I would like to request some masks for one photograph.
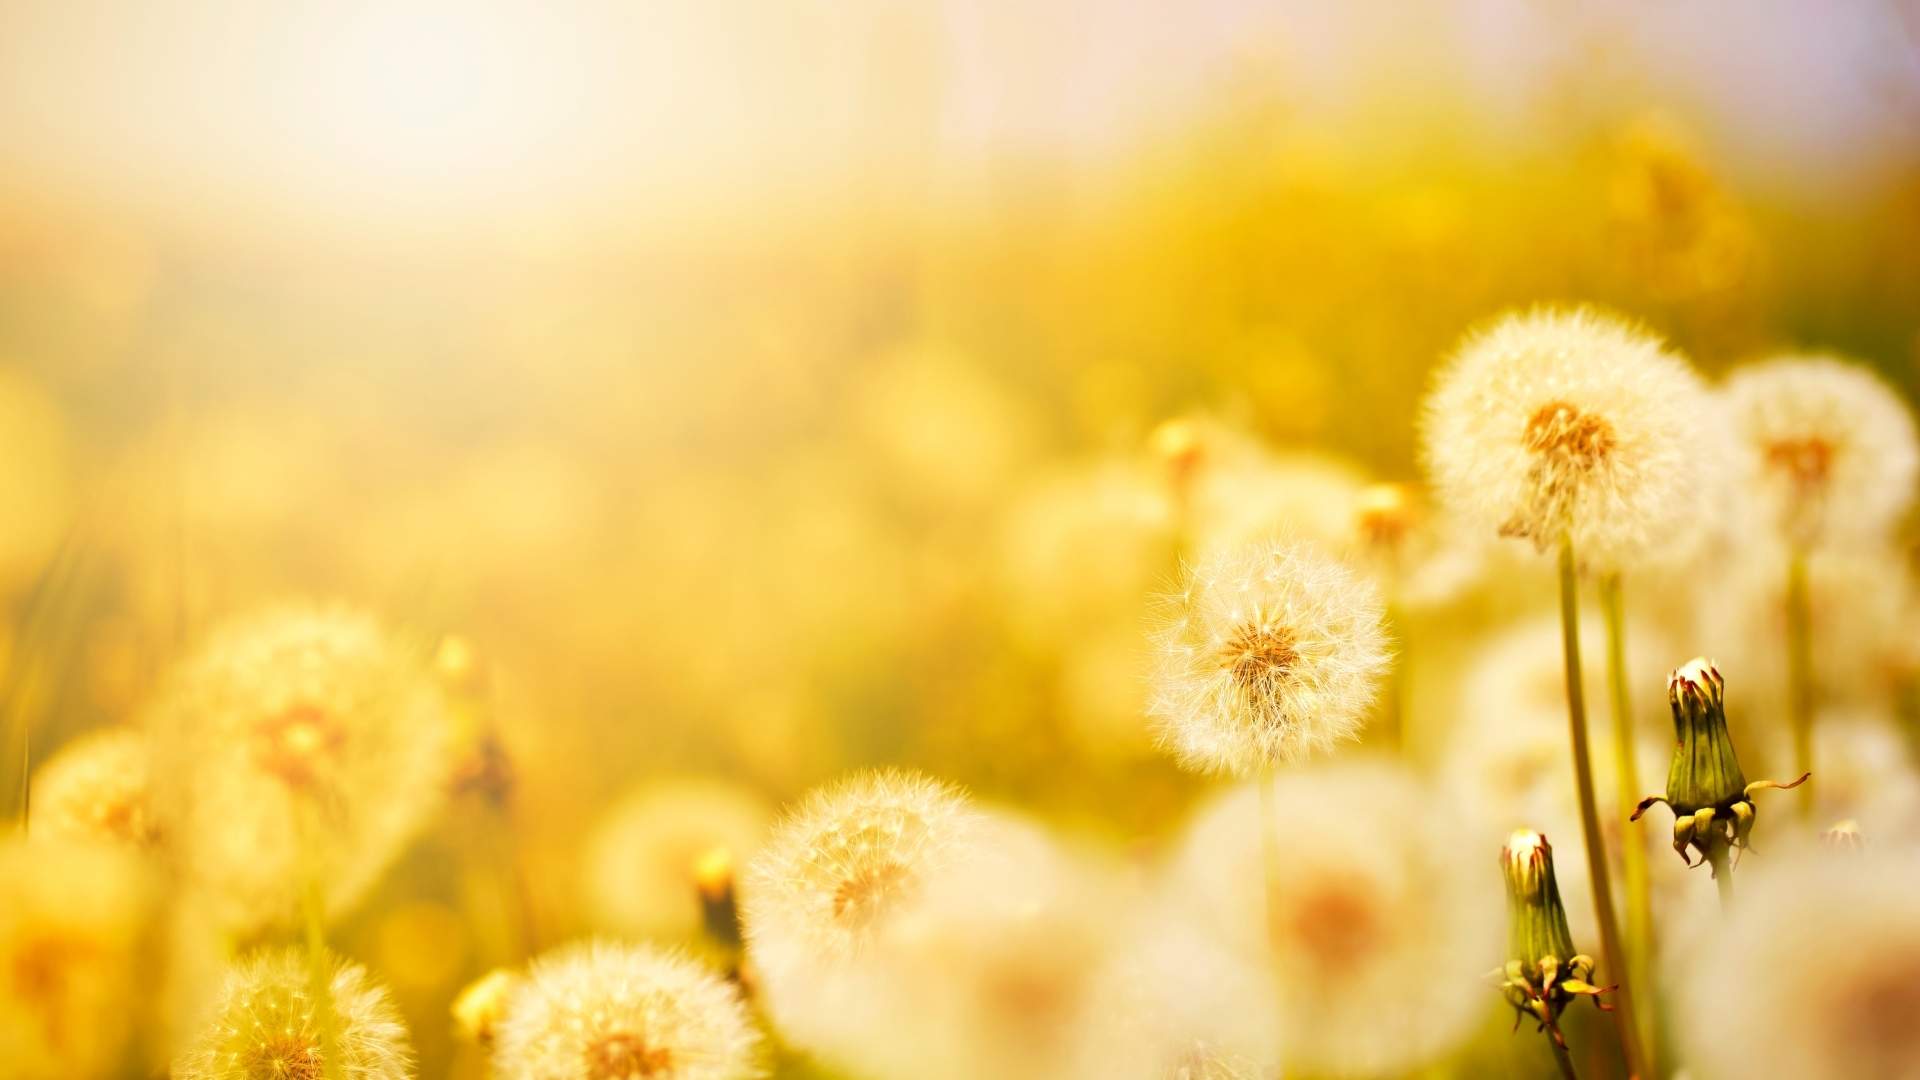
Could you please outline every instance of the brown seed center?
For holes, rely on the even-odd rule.
[[[315,705],[300,703],[268,715],[257,723],[255,729],[255,759],[261,767],[296,788],[310,788],[317,785],[328,761],[336,755],[347,738],[344,728],[332,713]]]
[[[1528,421],[1524,434],[1525,447],[1531,452],[1583,471],[1590,470],[1609,455],[1616,444],[1616,434],[1611,424],[1600,416],[1583,412],[1566,401],[1552,401],[1539,408]]]
[[[1334,974],[1362,960],[1377,947],[1383,929],[1378,908],[1361,882],[1341,878],[1319,883],[1288,905],[1276,940],[1309,959],[1313,966],[1323,974]]]
[[[324,1064],[320,1049],[315,1043],[301,1035],[282,1032],[269,1035],[250,1047],[244,1057],[244,1076],[249,1080],[319,1080],[324,1074]]]
[[[838,922],[851,929],[862,929],[872,925],[892,900],[909,886],[908,869],[896,862],[889,861],[859,869],[842,880],[833,893],[833,915]]]
[[[1256,621],[1242,625],[1220,649],[1219,656],[1221,667],[1229,672],[1235,684],[1243,688],[1252,688],[1271,678],[1277,678],[1289,674],[1300,659],[1294,635],[1287,628],[1267,625]]]
[[[1784,473],[1800,488],[1814,488],[1824,483],[1831,469],[1835,449],[1832,443],[1824,439],[1810,436],[1802,438],[1778,440],[1767,445],[1765,449],[1765,460],[1769,466]]]
[[[668,1049],[651,1045],[637,1035],[618,1031],[592,1043],[586,1052],[589,1080],[637,1080],[668,1075],[673,1066],[673,1055]]]

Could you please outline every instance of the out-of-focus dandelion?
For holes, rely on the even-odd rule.
[[[457,1033],[464,1039],[484,1047],[490,1047],[501,1020],[505,1014],[510,1000],[523,978],[514,972],[503,968],[495,968],[467,985],[456,996],[449,1009]]]
[[[1695,1016],[1675,1025],[1681,1049],[1699,1075],[1712,1077],[1777,1076],[1824,1080],[1850,1080],[1857,1077],[1910,1077],[1920,1074],[1920,985],[1914,974],[1920,967],[1920,870],[1907,852],[1838,852],[1815,846],[1752,875],[1741,904],[1693,949],[1674,958],[1686,983],[1713,997],[1711,1017]]]
[[[1606,576],[1610,657],[1620,656],[1617,573],[1632,566],[1677,558],[1698,549],[1706,531],[1698,520],[1708,492],[1710,402],[1693,370],[1652,334],[1592,309],[1541,310],[1506,317],[1467,339],[1436,380],[1423,412],[1425,457],[1439,495],[1466,519],[1558,554],[1569,723],[1587,859],[1604,957],[1619,985],[1617,1021],[1630,1070],[1645,1075],[1648,1069],[1633,993],[1628,953],[1616,919],[1594,798],[1579,650],[1576,571],[1583,562]],[[1629,781],[1635,769],[1628,715],[1619,715],[1616,766]],[[1646,875],[1635,873],[1629,903],[1645,910]],[[1615,664],[1616,700],[1624,702],[1624,672]]]
[[[414,1075],[412,1046],[391,995],[360,966],[328,955],[322,965],[330,973],[321,996],[311,992],[308,978],[309,960],[296,949],[273,949],[243,959],[232,967],[197,1037],[173,1065],[173,1080],[317,1080],[324,1075],[362,1080],[408,1080]],[[337,1047],[337,1058],[327,1059],[326,1045]]]
[[[881,771],[859,774],[811,792],[778,826],[745,870],[741,884],[742,924],[767,1008],[786,1035],[797,1044],[834,1052],[856,1028],[874,988],[871,977],[873,944],[922,903],[927,881],[978,854],[981,820],[961,791],[914,772]]]
[[[1920,476],[1920,447],[1912,416],[1897,394],[1865,368],[1828,356],[1785,356],[1741,369],[1728,379],[1724,391],[1741,483],[1753,494],[1748,504],[1786,545],[1786,626],[1789,717],[1795,743],[1795,768],[1812,771],[1815,678],[1808,557],[1818,547],[1881,539],[1912,502],[1916,478]]]
[[[94,840],[126,844],[136,848],[150,848],[160,841],[150,797],[148,740],[144,732],[129,727],[92,733],[63,748],[38,769],[33,779],[33,832],[71,840]]]
[[[1591,983],[1595,960],[1575,951],[1556,881],[1551,847],[1543,835],[1530,829],[1515,830],[1501,851],[1500,860],[1508,898],[1509,936],[1502,989],[1520,1017],[1532,1018],[1549,1037],[1556,1061],[1564,1077],[1572,1078],[1576,1073],[1558,1020],[1561,1013],[1576,997],[1586,996],[1598,1003],[1603,990]]]
[[[588,839],[582,864],[584,892],[597,925],[626,935],[685,940],[699,934],[704,923],[696,876],[700,861],[718,849],[743,862],[757,851],[774,819],[773,809],[753,790],[717,779],[678,777],[644,782],[619,799]]]
[[[1356,737],[1390,660],[1378,591],[1347,568],[1303,547],[1266,543],[1218,553],[1195,568],[1159,634],[1152,711],[1163,743],[1180,763],[1196,771],[1248,776],[1303,759]]]
[[[93,1080],[138,1071],[131,1040],[143,1015],[139,979],[152,958],[144,955],[150,916],[148,871],[133,854],[112,846],[71,839],[0,840],[0,1070],[19,1080]]]
[[[447,784],[449,739],[442,699],[421,658],[367,617],[340,609],[295,607],[269,611],[225,626],[175,672],[150,716],[156,809],[187,874],[236,933],[289,922],[310,887],[333,914],[350,907],[439,804]]]
[[[1842,819],[1822,832],[1820,841],[1830,848],[1849,851],[1856,851],[1864,848],[1865,840],[1858,823],[1852,819]]]
[[[494,1029],[493,1069],[500,1080],[739,1080],[760,1074],[756,1059],[758,1040],[737,992],[726,982],[687,957],[646,947],[597,942],[569,946],[535,960]]]
[[[1730,904],[1733,889],[1731,852],[1747,848],[1756,817],[1752,794],[1768,788],[1794,788],[1808,779],[1809,773],[1787,783],[1772,781],[1747,782],[1737,760],[1724,713],[1724,679],[1709,659],[1696,658],[1674,671],[1668,680],[1676,743],[1665,796],[1650,796],[1640,802],[1632,817],[1636,820],[1655,803],[1665,803],[1675,815],[1673,846],[1682,859],[1692,865],[1694,851],[1710,867],[1724,904]]]
[[[1268,958],[1278,999],[1276,1039],[1287,1067],[1309,1073],[1391,1073],[1430,1060],[1469,1035],[1482,1009],[1487,959],[1500,949],[1500,904],[1493,880],[1457,857],[1472,844],[1443,799],[1397,768],[1356,765],[1284,772],[1273,785],[1271,806],[1261,806],[1255,792],[1244,786],[1213,806],[1193,825],[1165,883],[1169,902],[1235,954]],[[1267,903],[1262,904],[1262,861],[1258,852],[1261,813],[1270,818],[1286,855]]]

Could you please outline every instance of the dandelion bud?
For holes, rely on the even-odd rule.
[[[1200,431],[1192,421],[1180,417],[1162,422],[1148,436],[1148,448],[1153,457],[1163,465],[1169,480],[1176,491],[1185,491],[1205,457],[1205,447]]]
[[[729,949],[739,949],[742,940],[736,899],[734,863],[730,850],[724,847],[714,847],[700,856],[692,867],[695,889],[701,905],[703,925],[710,939]]]
[[[1400,483],[1383,482],[1371,484],[1361,490],[1354,500],[1354,525],[1358,538],[1367,549],[1386,553],[1397,552],[1408,536],[1420,525],[1423,514],[1409,487]]]
[[[1717,868],[1731,849],[1746,849],[1756,817],[1752,793],[1765,788],[1793,788],[1808,779],[1808,773],[1785,785],[1774,781],[1747,782],[1737,760],[1724,713],[1724,680],[1711,661],[1698,657],[1672,673],[1669,680],[1669,697],[1676,740],[1665,797],[1651,796],[1641,802],[1631,818],[1636,821],[1655,802],[1665,802],[1675,815],[1673,846],[1682,859],[1695,866],[1689,849]]]
[[[504,1016],[511,996],[521,979],[506,968],[495,968],[468,985],[455,999],[450,1010],[457,1031],[463,1038],[483,1046],[490,1046],[500,1021]]]
[[[1530,1016],[1561,1045],[1565,1045],[1557,1024],[1560,1013],[1579,995],[1595,999],[1604,991],[1591,982],[1595,961],[1585,954],[1576,954],[1555,877],[1552,850],[1543,834],[1524,829],[1514,832],[1499,856],[1505,879],[1510,920],[1508,958],[1503,970],[1505,980],[1501,987],[1509,1001],[1521,1015]]]

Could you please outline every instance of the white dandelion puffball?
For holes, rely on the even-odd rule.
[[[923,902],[929,879],[963,864],[978,851],[981,818],[958,789],[922,775],[890,770],[857,774],[811,792],[777,827],[745,869],[740,885],[741,911],[749,958],[761,982],[763,1002],[785,1035],[795,1044],[833,1054],[847,1030],[847,1018],[866,1014],[878,989],[874,976],[877,943]]]
[[[758,1039],[737,991],[726,981],[685,956],[648,947],[597,942],[566,947],[534,961],[525,983],[515,990],[495,1033],[494,1072],[502,1080],[739,1080],[762,1075],[757,1062]]]
[[[88,734],[63,747],[36,770],[32,782],[33,831],[70,839],[87,839],[121,843],[137,848],[151,848],[160,840],[151,802],[148,740],[141,730],[130,728],[115,728]]]
[[[208,900],[222,923],[239,933],[292,922],[302,888],[317,882],[332,915],[348,909],[404,847],[444,798],[452,768],[447,708],[422,651],[413,649],[366,616],[338,608],[287,607],[242,619],[224,627],[173,673],[148,717],[156,812],[188,882]]]
[[[1920,866],[1911,850],[1884,850],[1871,846],[1865,851],[1833,851],[1809,846],[1758,871],[1741,873],[1737,905],[1705,931],[1698,948],[1681,952],[1672,973],[1714,1000],[1713,1021],[1677,1024],[1675,1030],[1687,1060],[1701,1080],[1733,1080],[1740,1077],[1788,1076],[1810,1080],[1850,1080],[1857,1077],[1920,1077],[1920,983],[1914,976],[1920,965]]]
[[[1261,543],[1217,553],[1196,566],[1157,636],[1157,656],[1150,712],[1163,745],[1186,767],[1201,772],[1247,776],[1280,764],[1296,762],[1356,738],[1390,660],[1381,601],[1374,586],[1344,566],[1303,547]]]
[[[1440,499],[1485,530],[1530,541],[1543,552],[1570,538],[1577,556],[1591,565],[1617,569],[1650,556],[1673,557],[1692,548],[1708,526],[1702,522],[1710,461],[1711,403],[1694,371],[1652,335],[1612,316],[1584,308],[1515,313],[1469,335],[1438,375],[1423,409],[1424,457]]]
[[[323,1019],[311,1000],[306,953],[293,948],[267,951],[235,964],[229,971],[215,1003],[197,1037],[173,1067],[173,1080],[318,1080],[325,1075]],[[409,1080],[414,1076],[413,1051],[396,1006],[387,990],[372,981],[363,967],[328,956],[330,1001],[341,1075],[357,1080]]]
[[[1782,540],[1799,547],[1882,538],[1912,503],[1920,462],[1913,417],[1896,392],[1866,367],[1827,356],[1784,356],[1736,370],[1726,381],[1722,394],[1734,439],[1736,483],[1748,497],[1744,500]]]
[[[1500,955],[1505,925],[1499,878],[1483,860],[1461,854],[1478,850],[1446,798],[1397,768],[1375,765],[1326,766],[1276,774],[1269,820],[1280,852],[1269,909],[1257,783],[1244,785],[1217,800],[1193,823],[1164,883],[1168,902],[1238,955],[1268,957],[1277,999],[1277,1042],[1286,1067],[1308,1073],[1392,1074],[1433,1059],[1471,1035],[1487,1004],[1484,975]]]

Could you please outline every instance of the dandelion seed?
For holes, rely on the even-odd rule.
[[[286,608],[227,625],[174,673],[148,721],[155,757],[155,805],[190,881],[207,895],[228,927],[240,932],[292,921],[301,888],[316,882],[331,913],[352,905],[440,803],[448,784],[450,736],[444,702],[423,661],[367,617],[337,609]]]
[[[145,952],[151,890],[144,866],[135,856],[116,846],[64,839],[58,843],[43,838],[0,840],[0,1058],[7,1076],[23,1080],[91,1080],[119,1075],[127,1067],[130,1041],[141,1015],[138,978],[152,960]]]
[[[1920,458],[1913,417],[1896,392],[1865,367],[1830,356],[1785,356],[1736,370],[1727,380],[1723,392],[1734,440],[1738,488],[1748,496],[1742,500],[1783,542],[1800,549],[1882,537],[1912,502]]]
[[[1274,896],[1265,900],[1256,792],[1246,785],[1214,804],[1192,826],[1165,883],[1170,904],[1235,954],[1270,957],[1278,1002],[1276,1040],[1288,1066],[1310,1072],[1391,1073],[1431,1059],[1470,1034],[1484,1006],[1486,959],[1498,953],[1502,928],[1498,889],[1489,874],[1476,874],[1458,856],[1472,844],[1444,800],[1401,771],[1377,766],[1344,766],[1278,774],[1270,816],[1286,856],[1274,880]]]
[[[758,1040],[736,991],[725,981],[684,956],[647,947],[597,942],[566,947],[536,960],[494,1031],[493,1067],[500,1080],[741,1080],[761,1074],[755,1059]]]
[[[148,741],[142,731],[124,728],[93,733],[73,742],[43,764],[33,777],[32,826],[36,833],[68,839],[116,842],[138,848],[150,848],[160,841],[151,801]]]
[[[1702,433],[1709,400],[1693,371],[1649,333],[1590,308],[1510,315],[1468,338],[1438,376],[1424,408],[1424,454],[1435,488],[1444,502],[1489,531],[1530,541],[1543,552],[1569,540],[1582,559],[1604,568],[1618,568],[1650,557],[1673,558],[1699,536],[1710,450]]]
[[[741,884],[742,913],[750,960],[762,984],[765,1003],[784,1033],[798,1044],[832,1051],[873,1005],[876,942],[916,909],[931,875],[962,865],[977,851],[981,823],[963,795],[953,787],[917,774],[887,771],[856,775],[813,792],[781,822],[746,870]]]
[[[322,1048],[323,1008],[330,1010],[337,1035],[340,1075],[357,1080],[409,1080],[414,1074],[412,1049],[399,1013],[387,990],[372,981],[362,966],[327,957],[329,1002],[317,1003],[309,990],[307,958],[297,950],[275,948],[244,959],[230,969],[218,996],[193,1043],[174,1064],[173,1080],[319,1080],[327,1071]]]
[[[1248,775],[1306,758],[1356,737],[1390,659],[1377,590],[1346,568],[1299,546],[1259,545],[1221,554],[1204,561],[1194,571],[1157,640],[1158,653],[1151,709],[1161,740],[1182,764],[1196,771]]]

